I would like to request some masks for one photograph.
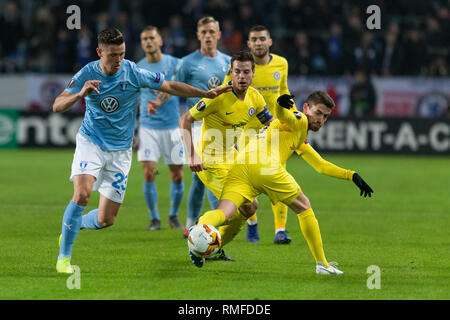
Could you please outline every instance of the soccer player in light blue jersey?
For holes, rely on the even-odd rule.
[[[145,230],[161,230],[161,222],[158,209],[158,196],[155,179],[157,162],[161,156],[164,163],[168,165],[171,179],[170,190],[170,197],[169,226],[175,229],[184,229],[178,218],[178,211],[184,194],[183,171],[184,157],[183,146],[178,125],[179,115],[179,98],[153,89],[141,88],[140,93],[140,105],[138,139],[138,160],[142,164],[144,179],[143,188],[144,196],[150,216],[150,224]],[[161,52],[163,41],[158,28],[154,26],[147,26],[141,32],[140,36],[142,48],[146,56],[138,62],[136,66],[150,71],[163,73],[166,79],[174,79],[179,59]]]
[[[230,87],[224,89],[220,88],[207,92],[177,81],[166,81],[163,74],[138,68],[135,63],[125,59],[125,46],[123,34],[115,28],[107,28],[99,33],[97,53],[100,59],[87,64],[76,74],[66,88],[54,101],[53,112],[64,112],[84,97],[86,104],[85,116],[76,138],[76,145],[70,178],[74,186],[73,196],[66,208],[63,216],[59,255],[56,266],[57,273],[73,273],[74,269],[70,264],[72,246],[80,229],[99,229],[113,225],[124,197],[132,155],[131,151],[137,108],[137,101],[140,88],[146,87],[175,95],[189,97],[207,97],[212,98],[231,89]],[[83,211],[88,203],[92,190],[99,190],[100,196],[98,207],[83,216]]]
[[[217,43],[221,36],[219,22],[209,15],[200,19],[197,24],[197,37],[200,42],[200,49],[182,58],[182,63],[177,73],[176,80],[184,82],[200,89],[207,90],[217,87],[221,84],[227,72],[231,57],[217,50]],[[185,232],[185,237],[189,227],[195,224],[202,208],[205,189],[205,187],[195,172],[193,178],[188,195],[187,204],[188,211]],[[192,131],[194,145],[196,145],[201,129],[202,121],[198,121],[193,124]],[[217,199],[212,192],[208,190],[208,198],[211,208],[215,209],[218,203]],[[201,99],[197,98],[189,98],[187,101],[187,108],[190,109]]]

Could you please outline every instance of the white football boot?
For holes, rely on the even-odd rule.
[[[327,275],[332,274],[342,274],[344,273],[335,267],[339,264],[335,262],[330,262],[328,267],[327,269],[323,263],[316,263],[316,274],[323,274]]]

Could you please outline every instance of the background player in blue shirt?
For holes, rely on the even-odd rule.
[[[183,171],[184,158],[183,147],[178,125],[179,115],[179,98],[159,91],[147,88],[140,88],[140,105],[138,138],[138,159],[141,163],[143,169],[144,179],[143,188],[144,196],[150,215],[150,224],[146,230],[161,230],[160,218],[157,204],[158,198],[155,179],[157,162],[161,156],[164,163],[168,165],[171,179],[170,192],[170,199],[169,226],[175,229],[184,229],[178,219],[178,210],[184,194]],[[158,28],[154,26],[147,26],[141,32],[140,36],[142,48],[146,56],[137,63],[138,67],[154,72],[164,73],[166,79],[174,78],[178,64],[181,60],[170,55],[162,53],[161,48],[163,41]]]
[[[217,87],[221,84],[227,72],[231,57],[217,50],[217,43],[221,36],[219,22],[209,15],[200,19],[197,24],[197,37],[200,42],[200,49],[182,58],[182,63],[177,73],[176,80],[189,84],[200,89],[207,90]],[[185,235],[190,226],[194,225],[200,213],[203,203],[205,187],[195,172],[193,178],[188,195],[187,204],[188,211],[185,231]],[[200,134],[202,121],[194,122],[192,129],[193,141],[195,145]],[[208,189],[208,197],[210,204],[213,209],[217,206],[218,200]],[[200,99],[198,98],[187,98],[187,109],[193,107]]]
[[[86,65],[74,76],[65,90],[54,100],[53,112],[64,112],[80,99],[84,98],[86,102],[86,112],[77,136],[75,153],[72,164],[71,179],[74,185],[73,197],[66,208],[63,216],[59,255],[56,267],[58,273],[73,273],[74,270],[70,263],[72,247],[80,228],[99,229],[112,225],[116,217],[124,196],[132,154],[131,149],[134,131],[138,95],[141,87],[147,87],[176,95],[190,97],[196,96],[212,98],[225,91],[229,91],[231,87],[221,88],[207,92],[179,82],[165,80],[164,75],[138,68],[135,63],[125,59],[125,46],[123,34],[115,28],[109,28],[99,32],[97,53],[100,59]],[[99,190],[100,194],[99,207],[83,216],[83,212],[89,200],[92,190]]]

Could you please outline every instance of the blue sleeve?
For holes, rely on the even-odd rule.
[[[157,72],[155,73],[138,67],[137,72],[138,80],[141,87],[147,87],[153,89],[159,89],[164,81],[165,79],[164,74]]]
[[[69,83],[66,87],[64,91],[68,92],[71,94],[75,94],[79,92],[80,92],[83,87],[85,82],[88,80],[93,80],[91,79],[87,79],[87,75],[89,74],[88,67],[89,66],[85,66],[74,75]]]

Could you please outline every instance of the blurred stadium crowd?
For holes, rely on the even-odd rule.
[[[164,38],[164,52],[181,58],[199,47],[195,34],[197,20],[205,15],[212,15],[221,21],[222,37],[219,48],[230,55],[246,46],[248,29],[254,24],[263,24],[271,30],[274,43],[271,51],[287,57],[291,75],[352,75],[361,69],[373,75],[403,75],[441,77],[449,77],[450,1],[442,0],[421,1],[417,0],[374,1],[356,0],[228,0],[189,0],[183,1],[171,0],[157,1],[131,0],[86,0],[82,1],[64,0],[0,0],[0,73],[42,72],[47,73],[73,73],[90,61],[96,58],[96,33],[108,26],[115,26],[125,33],[127,45],[127,58],[136,61],[143,56],[139,41],[139,33],[142,27],[150,24],[160,27]],[[374,3],[381,8],[381,30],[367,30],[366,25],[366,8]],[[80,6],[82,27],[78,30],[68,30],[66,8],[73,4]]]

